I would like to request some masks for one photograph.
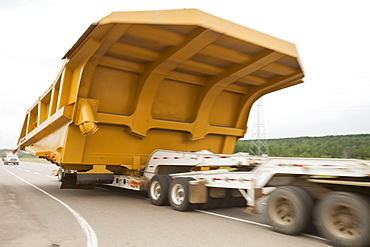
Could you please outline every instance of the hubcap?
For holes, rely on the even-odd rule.
[[[153,182],[153,183],[151,187],[151,190],[152,198],[156,200],[159,198],[160,198],[161,194],[161,189],[160,185],[158,181],[157,181]]]
[[[293,208],[290,203],[288,199],[284,197],[281,197],[276,199],[275,204],[274,202],[271,210],[273,211],[273,216],[278,223],[281,224],[287,225],[293,223],[294,217],[294,212]]]
[[[336,205],[329,211],[329,215],[328,217],[330,226],[330,230],[336,235],[345,238],[357,238],[361,235],[360,220],[357,216],[356,212],[350,207],[346,205]]]
[[[175,204],[180,205],[182,204],[185,198],[185,191],[182,185],[178,184],[175,184],[172,189],[172,193],[171,195]]]

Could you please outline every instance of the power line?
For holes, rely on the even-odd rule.
[[[264,155],[268,155],[268,146],[266,138],[266,134],[263,115],[263,111],[262,110],[263,106],[259,99],[256,103],[255,110],[253,119],[252,132],[252,136],[250,142],[250,146],[249,153],[253,155],[261,156]]]

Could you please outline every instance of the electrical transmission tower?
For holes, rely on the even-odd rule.
[[[253,118],[252,133],[252,137],[251,137],[249,153],[252,155],[262,156],[263,155],[268,155],[268,147],[266,138],[266,134],[263,116],[263,106],[260,101],[256,102],[255,110]]]

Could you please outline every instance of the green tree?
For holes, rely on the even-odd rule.
[[[286,138],[278,139],[268,139],[269,156],[282,157],[301,157],[324,158],[345,158],[366,159],[370,159],[370,134],[361,134],[359,135],[341,135],[333,136],[311,137]],[[247,140],[241,140],[236,143],[234,152],[249,152],[250,142]]]

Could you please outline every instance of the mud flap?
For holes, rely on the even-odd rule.
[[[63,178],[61,185],[61,189],[94,189],[95,185],[98,184],[107,184],[112,183],[114,178],[112,174],[92,174],[70,173],[66,173],[64,177]]]
[[[205,186],[206,182],[200,181],[189,181],[189,202],[193,204],[206,203],[208,194],[207,193],[207,187]]]

